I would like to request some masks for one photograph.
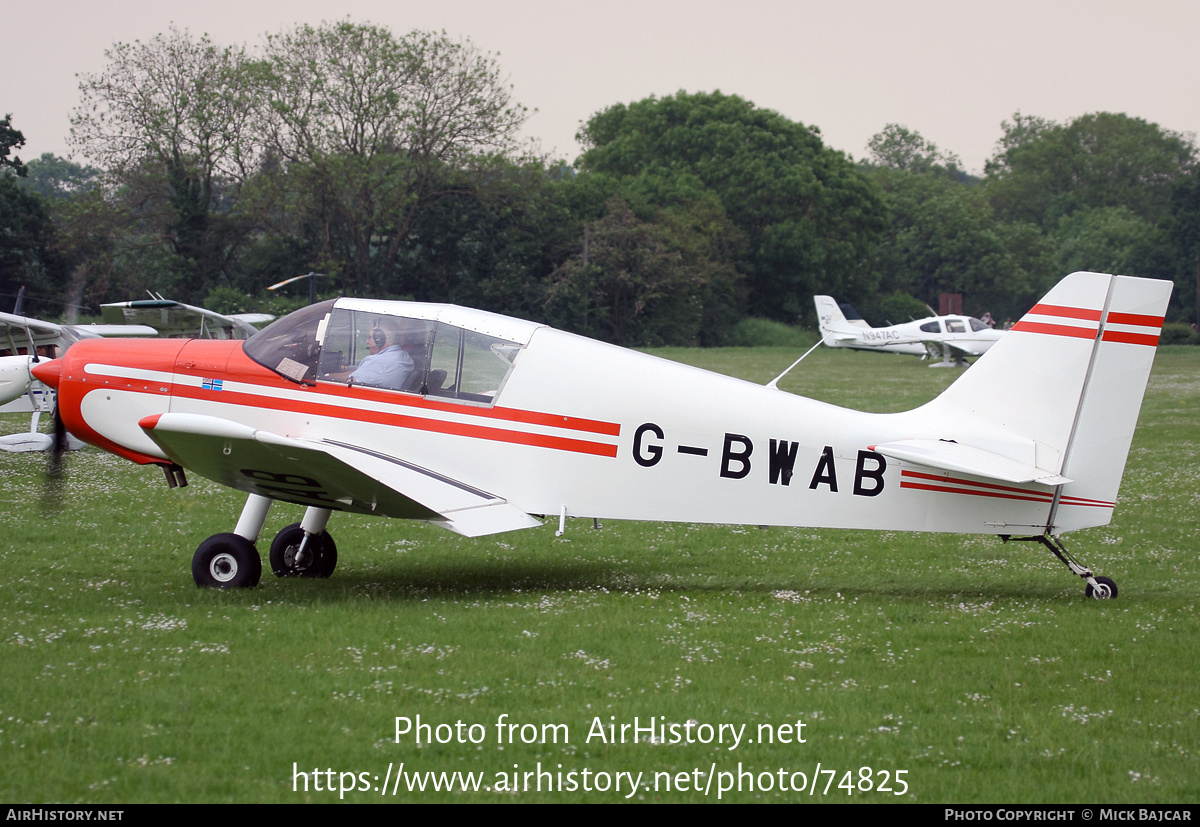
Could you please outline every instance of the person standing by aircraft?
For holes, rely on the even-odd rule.
[[[414,359],[401,347],[401,332],[396,320],[386,318],[375,321],[370,330],[367,340],[368,354],[348,378],[352,383],[370,385],[394,389],[401,389],[415,367]]]

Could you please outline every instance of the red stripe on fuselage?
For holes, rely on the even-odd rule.
[[[300,401],[292,399],[280,399],[259,395],[226,390],[216,392],[188,386],[177,386],[172,396],[244,407],[284,411],[333,418],[345,421],[364,422],[494,441],[514,443],[603,456],[617,456],[617,446],[578,439],[530,433],[489,426],[455,422],[406,414],[357,409],[318,401]],[[341,399],[342,394],[330,394]]]
[[[1004,485],[904,470],[902,474],[901,487],[914,488],[980,496],[990,496],[1011,499],[1033,500],[1049,503],[1053,497],[1050,492],[1035,491]],[[921,483],[905,482],[904,478],[923,480],[941,484],[936,486]],[[948,485],[969,486],[983,490],[966,490],[959,488],[949,488]]]
[[[906,489],[913,489],[924,490],[942,493],[952,493],[972,496],[1036,502],[1050,504],[1050,499],[1038,495],[1034,492],[1030,492],[1031,496],[982,491],[902,481],[900,487]]]
[[[531,433],[502,427],[506,423],[541,426],[612,437],[619,436],[621,425],[597,420],[503,407],[485,408],[445,402],[406,394],[323,382],[315,386],[294,384],[246,357],[240,341],[201,340],[177,341],[104,341],[101,346],[80,352],[74,377],[86,386],[74,404],[78,414],[79,402],[89,389],[106,388],[255,408],[302,413],[354,422],[368,422],[412,429],[607,457],[617,456],[617,445],[570,437]],[[85,365],[120,367],[159,372],[173,377],[160,380],[104,375],[85,376]],[[216,391],[172,381],[175,375],[217,380],[252,385],[260,392]],[[75,419],[81,432],[87,432],[94,444],[129,457],[129,453],[100,436],[78,415]],[[411,413],[386,412],[346,406],[346,402],[383,404],[411,409]],[[312,397],[302,400],[274,397],[272,391],[283,390],[294,392],[302,388]],[[438,419],[437,413],[480,419],[479,424]],[[137,462],[152,461],[138,454]],[[216,370],[215,365],[226,365],[224,370]]]
[[[405,406],[423,411],[458,414],[486,419],[558,428],[615,437],[620,435],[620,424],[584,418],[502,407],[484,408],[398,392],[361,387],[351,387],[341,383],[320,382],[317,386],[307,386],[311,392],[357,402],[366,401]],[[211,344],[239,345],[230,356],[226,370],[220,377],[228,381],[242,382],[267,388],[276,387],[294,390],[299,386],[266,369],[246,356],[239,343],[212,342]],[[178,373],[206,378],[211,376],[200,370],[191,370],[182,365]]]
[[[1004,485],[931,474],[906,470],[902,470],[901,488],[906,488],[958,494],[1051,503],[1053,499],[1053,492],[1041,492]],[[1113,508],[1115,503],[1104,501],[1067,496],[1062,496],[1059,504],[1070,505]],[[931,481],[925,482],[906,481],[905,478]]]

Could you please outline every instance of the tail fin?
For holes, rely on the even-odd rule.
[[[1110,521],[1172,288],[1172,282],[1077,271],[1060,282],[995,345],[925,410],[946,422],[971,423],[961,441],[984,448],[1071,480],[1057,490],[1047,526],[1053,533],[1102,524]]]
[[[854,333],[856,328],[869,329],[869,325],[859,317],[848,319],[839,304],[830,296],[815,295],[814,300],[820,332],[827,344],[833,344],[835,339],[856,339],[858,335]]]

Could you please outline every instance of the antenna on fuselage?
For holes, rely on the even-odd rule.
[[[822,337],[807,351],[778,376],[766,385],[767,388],[777,389],[777,383],[805,358],[824,342],[824,337]]]

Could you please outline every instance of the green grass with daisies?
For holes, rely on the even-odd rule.
[[[1200,800],[1200,718],[1197,529],[1200,351],[1182,346],[1160,348],[1112,525],[1067,535],[1071,552],[1121,587],[1116,601],[1086,601],[1081,581],[1038,546],[986,537],[743,527],[571,520],[563,538],[544,528],[472,540],[421,524],[337,515],[331,523],[342,561],[328,581],[264,579],[257,589],[231,592],[196,589],[190,575],[190,554],[208,534],[233,528],[240,496],[196,477],[186,489],[168,490],[160,473],[90,449],[72,454],[59,492],[47,489],[44,456],[0,454],[0,756],[0,800],[11,802],[655,802],[1194,803]],[[958,375],[911,358],[820,349],[780,382],[783,389],[866,410],[897,411],[929,400]],[[765,383],[799,355],[789,347],[657,351],[661,355]],[[299,518],[298,508],[277,506],[264,536]],[[28,418],[8,414],[2,424],[17,431]]]

